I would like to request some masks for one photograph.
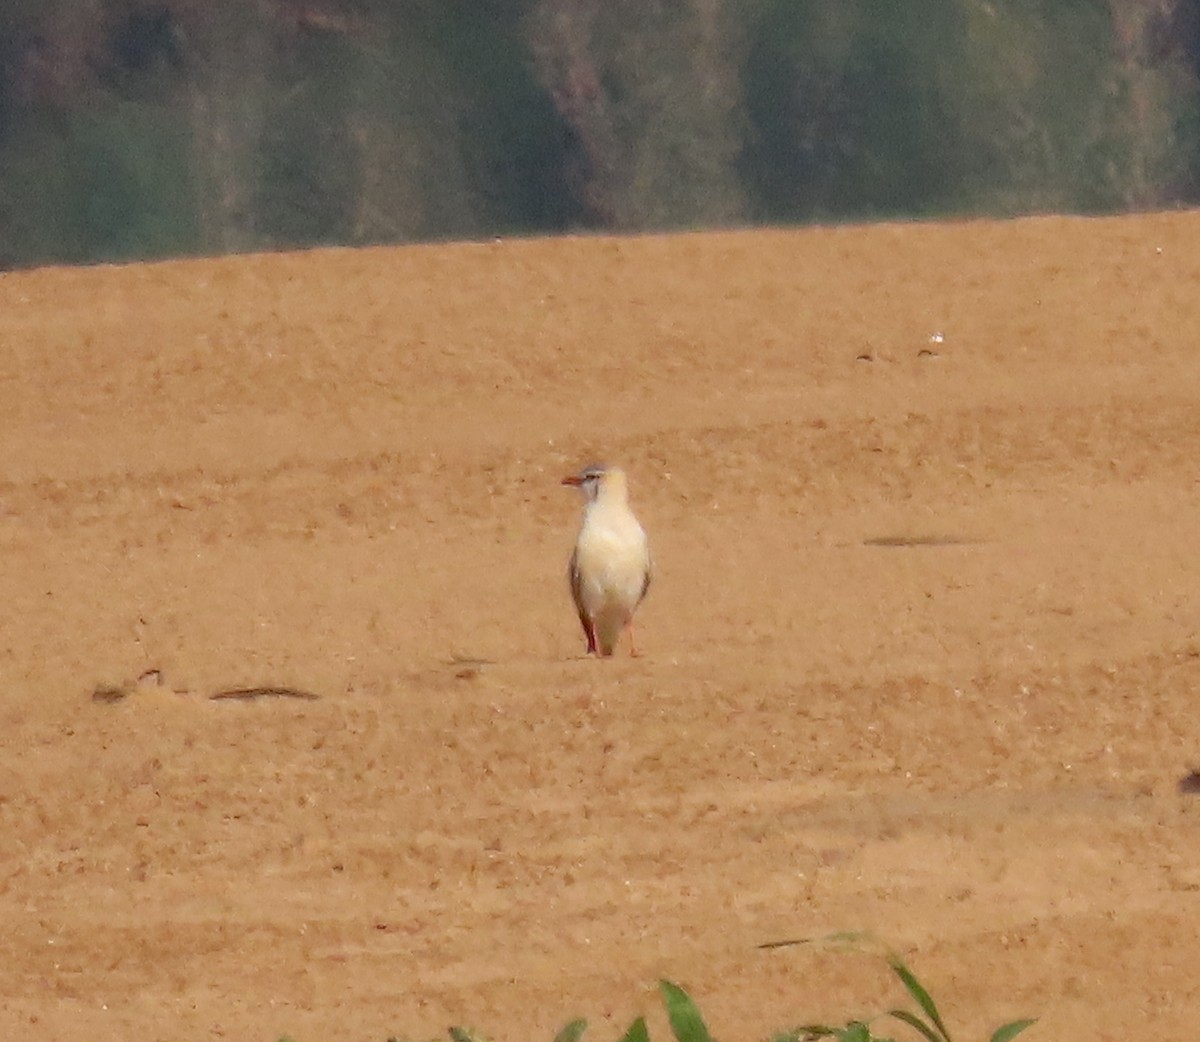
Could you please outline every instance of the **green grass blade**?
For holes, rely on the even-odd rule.
[[[700,1013],[695,1004],[683,989],[667,980],[660,980],[660,986],[672,1031],[678,1042],[713,1042]]]
[[[630,1027],[619,1042],[649,1042],[649,1035],[644,1017],[639,1017]]]
[[[934,1029],[910,1011],[899,1009],[889,1011],[887,1015],[906,1023],[917,1031],[929,1042],[943,1042],[943,1036],[938,1035]]]
[[[889,960],[892,969],[921,1008],[940,1032],[940,1039],[932,1035],[926,1035],[935,1042],[951,1042],[950,1036],[931,996],[905,964],[897,956]]]
[[[819,945],[835,951],[845,951],[849,952],[866,951],[879,948],[879,943],[876,937],[868,931],[841,931],[818,937],[786,939],[765,942],[757,945],[757,949],[771,949],[803,945]]]
[[[1009,1042],[1035,1023],[1037,1018],[1027,1018],[1011,1022],[1000,1027],[991,1035],[990,1042]]]
[[[586,1030],[587,1021],[581,1018],[572,1021],[566,1025],[559,1031],[555,1037],[554,1042],[579,1042]]]

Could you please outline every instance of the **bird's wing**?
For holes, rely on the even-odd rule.
[[[593,653],[597,651],[596,637],[594,627],[585,609],[582,593],[582,578],[578,562],[578,546],[571,555],[568,570],[568,577],[573,601],[575,605],[581,627],[587,641],[587,653]]]
[[[582,579],[578,563],[578,547],[571,553],[568,569],[568,576],[572,598],[581,621],[586,630],[587,624],[582,597]]]
[[[647,594],[652,582],[654,569],[653,558],[647,548],[644,575],[642,587],[638,602],[640,604]]]

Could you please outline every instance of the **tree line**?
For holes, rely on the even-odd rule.
[[[376,243],[579,230],[637,230],[1046,211],[1097,212],[1189,205],[1200,195],[1200,0],[619,0],[8,0],[0,10],[0,264],[8,266],[230,252],[332,243]]]

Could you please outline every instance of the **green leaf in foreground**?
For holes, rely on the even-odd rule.
[[[672,1031],[678,1042],[713,1042],[700,1013],[695,1004],[683,989],[667,980],[660,980],[660,986]]]
[[[581,1018],[572,1021],[563,1027],[555,1037],[554,1042],[579,1042],[586,1030],[587,1021]]]
[[[1036,1018],[1027,1018],[1014,1021],[1004,1025],[997,1029],[990,1038],[990,1042],[1010,1042],[1025,1030],[1036,1022]]]
[[[791,1042],[815,1042],[820,1039],[831,1038],[839,1042],[892,1042],[892,1040],[879,1038],[871,1033],[869,1026],[866,1022],[854,1020],[841,1027],[817,1024],[803,1025],[794,1029],[786,1036],[778,1036],[773,1042],[781,1042],[785,1037]]]
[[[850,1023],[836,1033],[838,1042],[886,1042],[886,1040],[875,1039],[871,1032],[867,1023],[859,1021],[855,1021]]]
[[[905,1023],[917,1030],[928,1042],[943,1042],[943,1037],[938,1035],[932,1027],[927,1024],[917,1016],[908,1010],[895,1009],[888,1012],[888,1015]]]
[[[649,1042],[649,1035],[644,1017],[639,1017],[630,1027],[619,1042]]]
[[[932,1042],[951,1042],[949,1034],[931,996],[901,959],[894,957],[889,960],[891,968],[936,1027],[940,1033],[940,1039],[927,1029],[921,1032]],[[918,1024],[905,1018],[901,1018],[919,1029]]]

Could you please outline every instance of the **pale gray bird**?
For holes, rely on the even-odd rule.
[[[631,655],[638,656],[632,625],[634,612],[645,596],[651,582],[652,564],[646,534],[629,506],[626,475],[620,468],[592,464],[578,474],[563,479],[562,484],[579,488],[586,499],[583,521],[568,567],[571,592],[587,642],[587,652],[607,657],[612,655],[622,631],[629,629]]]

